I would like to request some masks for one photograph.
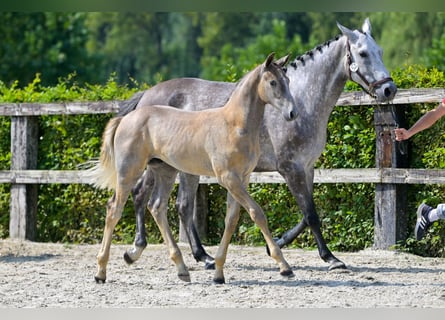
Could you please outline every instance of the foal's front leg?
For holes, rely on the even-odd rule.
[[[279,266],[281,275],[289,277],[294,275],[288,263],[284,258],[281,250],[274,240],[268,228],[266,216],[261,208],[251,197],[248,193],[245,187],[249,178],[247,177],[245,182],[241,181],[236,174],[229,173],[225,177],[221,177],[219,180],[222,185],[226,187],[230,194],[228,197],[228,208],[226,218],[226,225],[222,239],[215,258],[215,274],[214,281],[217,283],[224,283],[223,266],[225,262],[228,247],[231,238],[235,230],[239,217],[239,205],[234,203],[234,200],[243,206],[250,216],[260,229],[270,250],[271,257],[276,261]]]

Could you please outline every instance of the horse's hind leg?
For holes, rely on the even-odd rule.
[[[292,172],[292,174],[282,174],[285,179],[290,190],[296,199],[300,209],[302,210],[304,217],[302,221],[293,228],[284,233],[283,236],[276,242],[282,247],[291,242],[303,231],[306,226],[309,226],[313,234],[316,241],[320,257],[326,262],[329,263],[329,270],[346,268],[346,265],[342,261],[335,257],[328,247],[322,235],[321,228],[321,223],[317,214],[312,193],[313,185],[313,175],[305,173],[303,169],[299,170],[295,165],[293,170],[286,170],[282,172]],[[306,184],[301,184],[301,181],[306,181]]]
[[[154,181],[153,174],[149,165],[146,170],[135,186],[132,190],[132,193],[135,211],[136,223],[136,234],[135,239],[133,244],[133,248],[127,250],[124,254],[124,258],[127,263],[131,264],[137,261],[140,257],[143,251],[147,245],[146,236],[145,221],[146,205],[148,202],[153,187]]]
[[[194,257],[197,261],[201,261],[205,263],[205,269],[214,269],[214,258],[207,254],[207,253],[203,247],[199,237],[193,220],[194,208],[194,203],[199,183],[199,176],[190,175],[182,172],[179,175],[179,185],[176,203],[176,208],[179,214],[180,219],[184,227]]]
[[[161,165],[157,165],[153,172],[154,174],[155,182],[150,200],[148,204],[148,207],[156,223],[169,250],[170,257],[176,265],[178,276],[182,281],[190,282],[190,275],[186,266],[183,260],[182,254],[172,234],[167,217],[167,209],[169,197],[174,184],[177,173],[177,170],[165,164]]]

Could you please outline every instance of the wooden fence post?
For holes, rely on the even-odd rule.
[[[406,193],[407,185],[387,183],[377,183],[375,192],[374,235],[374,247],[378,249],[389,249],[399,241],[406,239],[407,225],[406,220]],[[406,167],[408,162],[408,156],[406,147],[406,142],[396,142],[393,130],[399,126],[406,127],[404,111],[401,107],[397,107],[393,105],[380,105],[375,107],[374,112],[374,121],[376,133],[376,168],[397,168]]]
[[[10,194],[10,215],[9,234],[10,238],[20,239],[35,240],[36,236],[37,205],[38,191],[38,184],[16,184],[12,183]],[[38,118],[34,116],[21,117],[14,115],[11,119],[11,170],[17,170],[36,169],[37,165],[38,135]]]

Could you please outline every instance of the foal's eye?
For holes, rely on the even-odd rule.
[[[274,87],[275,85],[276,87],[277,82],[275,80],[271,80],[270,83],[270,85]]]
[[[359,53],[359,55],[363,58],[369,57],[368,56],[367,52],[363,52],[365,51]]]

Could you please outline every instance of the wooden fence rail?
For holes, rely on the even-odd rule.
[[[438,103],[445,95],[445,89],[417,89],[399,90],[391,104],[380,104],[363,92],[355,92],[343,93],[337,102],[338,106],[374,106],[374,123],[376,131],[376,168],[358,169],[315,169],[314,183],[376,183],[375,209],[374,247],[384,249],[388,248],[404,237],[406,227],[406,193],[405,189],[407,184],[445,184],[445,170],[410,169],[406,167],[407,154],[400,154],[393,137],[393,129],[404,122],[404,109],[398,106],[419,103]],[[0,116],[11,116],[11,169],[0,171],[0,183],[11,183],[10,208],[10,238],[34,240],[35,236],[37,205],[37,184],[61,183],[65,184],[76,183],[86,184],[91,183],[81,170],[36,170],[37,162],[38,136],[37,132],[38,124],[37,117],[43,115],[68,115],[117,113],[119,101],[104,102],[29,103],[0,103]],[[250,183],[284,183],[284,179],[277,172],[252,173]],[[215,179],[210,177],[201,177],[200,184],[216,183]]]

